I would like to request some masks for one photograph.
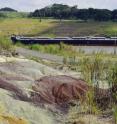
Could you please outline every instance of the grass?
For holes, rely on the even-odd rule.
[[[114,123],[117,124],[117,106],[115,105],[113,105],[113,111]]]
[[[45,32],[40,33],[48,36],[50,35],[51,37],[51,35],[58,36],[71,36],[69,37],[76,36],[90,36],[88,35],[95,36],[103,36],[105,35],[114,36],[116,31],[117,34],[117,23],[115,22],[96,22],[92,21],[86,22],[82,22],[82,23],[78,21],[74,21],[73,20],[69,21],[64,21],[60,23],[58,22],[60,21],[55,22],[56,26],[53,26],[55,27],[50,29],[43,31]]]
[[[17,18],[8,18],[4,19],[0,19],[0,49],[4,49],[9,51],[12,50],[12,45],[8,39],[12,34],[21,35],[33,36],[37,35],[44,36],[49,36],[53,37],[58,36],[74,36],[95,35],[107,35],[114,36],[117,31],[117,23],[113,22],[82,22],[71,20],[62,21],[61,23],[57,20],[48,19],[42,20],[42,22],[39,21],[39,19]],[[25,46],[19,43],[17,45],[19,46],[28,48],[34,50],[40,51],[46,53],[55,54],[64,56],[64,64],[67,64],[67,57],[71,57],[71,61],[69,64],[73,66],[80,66],[81,71],[85,80],[90,84],[92,85],[97,80],[102,80],[106,77],[104,76],[107,71],[109,66],[113,65],[113,61],[117,61],[116,55],[109,55],[100,53],[100,54],[85,55],[82,51],[76,52],[74,48],[71,46],[66,45],[62,43],[59,45],[37,45],[39,44]],[[89,108],[91,105],[91,112],[97,113],[99,111],[97,107],[93,102],[92,100],[94,96],[93,97],[93,92],[88,93],[88,98]],[[23,122],[18,122],[18,120],[16,117],[2,116],[1,115],[2,120],[6,119],[11,123],[19,123],[21,124]],[[80,63],[74,63],[77,56],[79,60],[79,56],[80,58]],[[116,108],[114,108],[115,111],[113,113],[116,121],[116,114],[117,116]],[[109,61],[110,57],[112,59]],[[77,119],[77,117],[79,116],[75,115]],[[34,58],[33,58],[33,59],[37,60]]]
[[[81,60],[80,65],[82,72],[84,78],[89,84],[94,83],[98,80],[104,79],[101,77],[104,77],[104,73],[105,69],[109,68],[108,67],[108,63],[106,61],[105,63],[104,56],[102,53],[98,53],[93,55],[92,54],[92,59],[88,57],[85,57]]]
[[[83,74],[83,79],[89,84],[87,85],[94,86],[94,84],[96,84],[95,87],[96,85],[99,89],[99,84],[96,82],[105,80],[108,84],[108,80],[110,85],[111,86],[117,83],[117,63],[113,61],[108,61],[104,59],[105,54],[99,53],[97,54],[93,54],[91,58],[89,57],[85,57],[80,61],[80,65],[82,76]],[[102,123],[98,117],[104,113],[104,111],[101,107],[101,106],[99,107],[97,102],[95,101],[94,100],[94,93],[95,93],[94,89],[90,89],[88,93],[87,91],[87,96],[85,101],[81,105],[77,104],[75,106],[71,106],[71,107],[67,116],[66,123],[67,124],[81,124],[101,124],[105,123],[103,119]],[[112,104],[112,106],[110,107],[106,106],[106,110],[107,110],[111,111],[113,116],[113,124],[117,124],[117,104],[112,100],[110,104]],[[113,94],[111,94],[111,98],[114,95],[114,100],[116,100],[117,94],[117,92],[116,92]],[[89,116],[87,119],[86,116]],[[105,111],[105,112],[106,113],[108,111]],[[85,119],[86,117],[86,121]],[[78,102],[79,104],[79,101]],[[106,104],[106,101],[105,102]]]
[[[34,35],[47,36],[52,36],[50,37],[59,36],[73,36],[96,35],[115,35],[115,31],[117,34],[117,23],[115,22],[93,22],[95,21],[89,22],[80,22],[76,20],[65,20],[60,23],[59,20],[47,19],[43,19],[41,23],[39,20],[39,19],[19,18],[8,18],[4,19],[0,19],[0,35],[3,34],[1,35],[9,36],[13,34],[20,35],[31,35],[36,36]]]
[[[4,37],[0,37],[0,52],[4,51],[5,50],[10,52],[14,50],[14,48],[11,41],[8,39]]]
[[[74,54],[78,54],[77,53],[72,46],[66,45],[62,43],[59,45],[37,45],[39,44],[31,45],[27,46],[29,49],[34,50],[40,51],[44,53],[47,53],[59,55],[66,57],[71,57],[76,55]]]
[[[0,11],[0,13],[2,13],[5,17],[6,18],[26,18],[27,17],[29,13],[25,12],[8,12]]]
[[[12,41],[9,40],[12,34],[21,35],[32,35],[39,34],[37,33],[47,29],[48,28],[52,27],[53,26],[52,21],[48,20],[41,23],[40,23],[38,19],[31,19],[19,18],[21,19],[17,18],[9,18],[3,19],[4,18],[0,19],[0,47],[4,49],[4,48],[7,49],[8,49],[8,46],[10,49],[11,44],[10,42]]]
[[[19,35],[34,36],[47,36],[51,37],[64,36],[77,36],[92,35],[96,36],[101,35],[111,35],[115,36],[115,31],[117,34],[117,23],[115,22],[93,22],[95,21],[89,22],[83,22],[76,20],[63,20],[60,24],[60,21],[59,20],[49,19],[43,19],[41,23],[39,20],[40,19],[22,18],[24,14],[25,17],[25,13],[22,14],[22,13],[19,13],[19,17],[15,12],[11,14],[7,12],[6,15],[9,17],[3,19],[2,17],[0,20],[0,40],[2,37],[11,38],[9,37],[13,34]],[[64,54],[70,54],[71,56],[71,52],[67,53],[66,51],[66,47],[64,51],[60,50],[59,51],[59,46],[56,45],[52,46],[53,45],[46,46],[32,45],[31,48],[49,53]]]
[[[15,18],[11,19],[7,18],[8,19],[4,19],[0,20],[0,35],[4,36],[9,37],[13,34],[20,35],[39,35],[39,33],[50,28],[54,26],[54,23],[51,23],[54,21],[50,20],[47,20],[43,21],[40,23],[38,19],[34,19],[22,18],[19,19]]]
[[[104,77],[105,73],[101,73],[109,67],[110,67],[109,64],[112,65],[113,65],[114,62],[117,62],[117,58],[116,54],[108,54],[101,52],[97,53],[93,53],[89,54],[86,53],[81,50],[77,51],[76,50],[74,47],[74,46],[64,44],[64,43],[59,44],[61,45],[41,45],[37,44],[31,45],[24,45],[20,43],[17,43],[16,46],[23,47],[31,50],[35,50],[44,53],[52,54],[54,55],[63,56],[63,63],[64,65],[69,67],[70,70],[77,71],[82,71],[84,79],[89,82],[91,82],[87,77],[93,80],[97,80],[93,77],[104,79],[101,77]],[[92,74],[96,73],[95,74],[95,75]],[[99,75],[102,74],[104,75]]]

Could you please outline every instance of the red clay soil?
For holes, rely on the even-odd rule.
[[[93,88],[94,90],[94,99],[99,105],[99,106],[104,108],[105,106],[107,109],[107,105],[109,104],[111,96],[114,100],[115,99],[112,94],[113,92],[116,93],[117,93],[117,86],[113,86],[112,88],[108,89],[103,89],[91,87],[89,87],[85,81],[80,79],[73,78],[68,76],[46,76],[36,81],[32,87],[32,90],[35,92],[31,92],[31,96],[27,96],[23,90],[24,89],[22,89],[14,84],[8,82],[0,77],[0,88],[10,91],[13,95],[13,97],[17,98],[21,100],[34,103],[39,105],[44,103],[53,104],[61,106],[72,104],[74,100],[79,100],[80,102],[84,101],[86,97],[86,93],[91,89]],[[106,104],[105,102],[106,100]]]
[[[38,102],[42,101],[50,104],[54,104],[61,105],[67,103],[65,104],[69,103],[74,100],[78,99],[82,100],[85,99],[86,92],[88,91],[88,86],[86,82],[80,79],[73,78],[68,76],[47,76],[45,77],[44,77],[36,81],[32,88],[35,92],[36,93],[32,93],[32,98],[33,96],[34,101]]]
[[[37,104],[44,103],[55,104],[60,105],[68,103],[72,101],[73,100],[80,99],[80,101],[85,99],[85,95],[89,88],[85,81],[81,80],[82,79],[77,79],[67,76],[47,76],[49,77],[44,77],[34,82],[36,83],[32,86],[32,88],[34,91],[35,92],[31,93],[31,97],[29,97],[24,93],[23,89],[22,89],[16,85],[10,82],[9,82],[2,78],[0,78],[0,88],[10,91],[13,95],[14,97],[24,101],[29,101],[35,103],[39,103]],[[10,81],[12,81],[11,79]]]
[[[47,76],[40,79],[34,82],[36,83],[32,86],[32,89],[36,92],[32,93],[32,97],[33,101],[37,102],[38,103],[42,102],[46,103],[59,105],[62,106],[70,104],[73,104],[73,102],[71,101],[78,100],[81,102],[85,100],[86,100],[86,95],[90,90],[92,91],[93,89],[94,93],[94,100],[100,108],[106,109],[110,103],[110,99],[112,99],[112,94],[115,93],[117,93],[117,87],[115,86],[111,87],[113,88],[106,89],[102,89],[98,87],[96,88],[97,87],[88,86],[88,82],[87,84],[84,80],[78,79],[63,75],[64,76]],[[115,100],[115,98],[113,98],[114,102]]]

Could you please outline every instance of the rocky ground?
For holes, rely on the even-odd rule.
[[[0,59],[0,79],[10,82],[11,84],[15,84],[18,88],[19,87],[27,94],[30,92],[32,84],[34,83],[34,81],[46,75],[60,75],[64,74],[60,72],[44,65],[38,63],[34,61],[25,59],[23,58],[17,58],[1,56]],[[47,109],[43,109],[34,105],[30,103],[19,100],[12,97],[12,93],[9,91],[1,88],[0,91],[0,105],[5,108],[4,112],[10,115],[13,115],[19,118],[23,118],[27,120],[31,124],[54,124],[56,123],[54,115],[49,111]]]
[[[45,76],[68,75],[66,76],[76,77],[80,78],[80,73],[77,73],[66,70],[67,69],[60,71],[61,70],[57,70],[32,60],[26,59],[23,57],[10,57],[0,56],[0,83],[5,85],[1,85],[0,92],[0,120],[5,120],[5,124],[6,124],[6,120],[9,122],[8,119],[11,121],[13,117],[20,120],[17,120],[19,121],[12,123],[8,123],[10,124],[55,124],[64,123],[64,119],[62,113],[61,113],[52,106],[47,106],[45,105],[44,107],[35,105],[32,102],[19,99],[13,95],[12,90],[19,92],[17,93],[25,94],[27,98],[29,97],[31,92],[32,92],[32,86],[35,82],[35,80],[39,80],[41,78]],[[12,85],[15,86],[11,89],[7,88],[6,87],[5,83],[12,87]],[[106,120],[101,120],[101,118],[98,124],[104,124],[102,123]],[[87,124],[87,121],[84,122]],[[108,121],[107,124],[110,124]],[[75,123],[70,123],[73,124],[77,124]],[[85,119],[82,120],[86,120],[86,116]],[[17,88],[17,89],[14,88],[18,87]],[[20,88],[21,90],[21,91],[19,90]],[[22,121],[23,119],[23,123]]]
[[[56,70],[51,67],[41,64],[32,60],[26,59],[23,57],[12,57],[0,56],[0,80],[3,80],[12,84],[19,88],[21,88],[24,93],[28,96],[30,96],[30,93],[32,89],[32,86],[36,79],[37,80],[41,78],[41,77],[48,76],[53,75],[51,76],[59,75],[63,75],[67,74],[66,69],[62,70],[63,71]],[[22,118],[28,120],[29,123],[32,124],[54,124],[59,122],[57,121],[56,123],[56,118],[55,115],[57,114],[50,111],[46,108],[47,109],[39,107],[38,107],[34,105],[30,102],[26,102],[16,99],[12,97],[12,92],[9,91],[9,90],[2,88],[0,88],[0,102],[1,108],[5,108],[4,111],[6,113],[9,115],[13,115],[19,118]],[[68,75],[71,75],[75,77],[80,75],[73,72],[69,72]],[[55,108],[51,107],[49,107],[53,109]]]

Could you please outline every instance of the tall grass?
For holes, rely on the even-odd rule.
[[[111,67],[110,71],[109,69],[108,77],[108,81],[110,85],[112,84],[113,85],[117,85],[117,63],[114,63]]]
[[[94,54],[91,58],[87,57],[83,58],[80,63],[81,69],[82,74],[84,79],[90,84],[92,85],[92,82],[94,84],[104,76],[104,72],[106,67],[107,67],[105,62],[103,60],[103,54],[101,53],[96,53],[98,54]]]
[[[110,75],[110,83],[113,83],[114,81],[114,84],[117,83],[117,66],[115,63],[113,66],[113,62],[108,62],[103,59],[104,57],[105,56],[101,53],[97,53],[97,54],[92,55],[92,57],[87,57],[83,58],[80,62],[80,66],[83,77],[86,82],[87,80],[88,85],[92,87],[93,86],[99,88],[99,86],[98,81],[103,80],[109,80],[107,76],[108,76],[108,72],[110,72],[109,77]],[[92,88],[87,92],[86,97],[87,95],[85,102],[82,104],[75,107],[75,109],[71,109],[71,111],[69,113],[70,117],[68,117],[68,120],[72,121],[72,124],[76,119],[79,123],[80,118],[78,117],[81,117],[80,113],[85,112],[91,115],[91,114],[96,115],[101,114],[103,109],[101,109],[99,108],[97,102],[93,99],[96,97],[95,94],[94,88]],[[113,115],[115,122],[115,124],[117,124],[117,107],[115,103],[113,106]],[[92,118],[87,119],[91,121],[92,121]],[[113,94],[116,96],[117,96],[117,94]],[[73,106],[72,108],[74,108]],[[83,114],[82,115],[83,117]]]
[[[67,45],[61,42],[61,43],[57,45],[58,44],[54,45],[44,45],[36,44],[28,45],[24,45],[20,43],[18,43],[15,45],[22,47],[28,48],[29,49],[38,51],[44,53],[48,53],[56,55],[64,56],[66,58],[75,56],[79,53],[77,52],[76,51],[73,46],[69,45]]]
[[[117,124],[117,63],[114,63],[110,70],[109,69],[108,78],[108,82],[111,87],[114,87],[113,91],[114,89],[114,92],[112,92],[112,97],[111,95],[112,99],[112,102],[111,100],[112,103],[111,102],[112,105],[112,109],[114,121],[114,124]]]
[[[117,124],[117,105],[113,105],[113,112],[114,124]]]
[[[7,51],[12,51],[13,49],[13,47],[12,42],[8,39],[4,37],[0,37],[0,51],[6,50]]]

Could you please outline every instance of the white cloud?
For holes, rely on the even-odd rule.
[[[71,5],[78,5],[79,8],[87,8],[91,7],[98,8],[116,9],[117,9],[117,0],[0,0],[0,8],[5,7],[11,7],[17,10],[24,11],[32,11],[38,8],[40,8],[44,7],[48,5],[50,5],[54,3],[61,3]]]

